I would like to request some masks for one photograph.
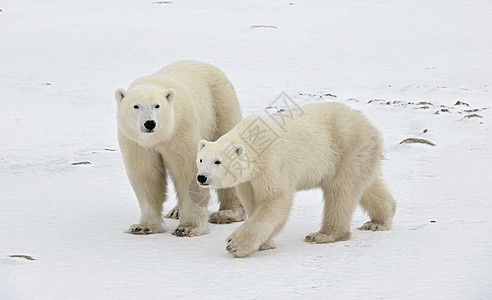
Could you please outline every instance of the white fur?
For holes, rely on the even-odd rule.
[[[236,186],[239,197],[248,215],[248,220],[227,238],[227,250],[236,257],[244,257],[257,251],[273,248],[272,238],[281,230],[287,220],[294,196],[295,191],[317,188],[323,189],[325,207],[320,231],[307,236],[306,241],[314,243],[328,243],[350,238],[350,222],[355,209],[359,203],[369,214],[371,221],[363,225],[360,229],[367,230],[390,230],[396,206],[395,202],[381,180],[380,161],[382,157],[382,143],[379,133],[359,112],[337,103],[310,104],[294,111],[287,111],[273,116],[261,115],[248,116],[233,129],[215,142],[200,141],[197,159],[198,175],[202,175],[203,187],[223,188]]]
[[[199,188],[195,179],[197,171],[194,161],[197,153],[196,146],[201,138],[215,140],[239,122],[241,118],[239,105],[232,85],[223,73],[218,69],[205,63],[190,61],[182,61],[170,65],[151,75],[138,78],[132,82],[127,90],[119,88],[114,92],[117,103],[118,137],[128,176],[139,202],[141,214],[138,224],[132,225],[127,232],[138,234],[162,232],[162,205],[166,198],[166,178],[168,172],[173,180],[179,204],[170,212],[169,217],[180,217],[180,223],[175,233],[180,236],[193,236],[207,233],[207,206],[209,198],[209,192]],[[244,220],[244,212],[233,190],[227,189],[218,191],[221,204],[219,214],[211,215],[210,220],[220,223]]]

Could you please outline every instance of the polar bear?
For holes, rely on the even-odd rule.
[[[272,238],[281,230],[287,220],[295,192],[319,187],[323,190],[324,206],[321,230],[308,235],[305,240],[312,243],[328,243],[350,239],[350,220],[359,203],[372,219],[361,226],[360,230],[390,230],[395,212],[396,204],[381,178],[382,141],[379,133],[360,112],[351,109],[341,103],[322,103],[307,105],[294,110],[286,111],[271,115],[255,115],[247,117],[226,134],[214,142],[200,141],[196,162],[198,168],[197,181],[202,188],[227,188],[236,186],[239,198],[248,216],[247,221],[235,230],[227,239],[227,250],[236,257],[245,257],[259,250],[273,249]]]
[[[167,216],[181,219],[174,234],[180,236],[198,236],[208,232],[207,224],[209,192],[199,188],[195,180],[197,169],[195,163],[197,145],[201,139],[215,140],[235,126],[242,119],[240,109],[233,86],[223,73],[217,68],[205,63],[193,61],[181,61],[167,66],[152,75],[140,77],[134,80],[127,90],[120,88],[115,91],[117,107],[118,138],[128,177],[138,200],[141,213],[140,222],[131,226],[126,232],[136,234],[146,234],[163,232],[162,221],[162,207],[166,197],[167,173],[173,181],[179,202]],[[245,220],[245,213],[233,189],[227,188],[217,191],[220,204],[219,210],[210,216],[210,222],[223,223]]]

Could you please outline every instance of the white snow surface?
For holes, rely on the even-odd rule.
[[[3,0],[0,5],[0,299],[492,299],[492,138],[491,131],[492,91],[492,2],[487,0],[409,1],[357,0],[351,1],[247,0],[172,1],[100,0]],[[363,112],[381,132],[385,141],[384,177],[398,204],[393,229],[386,232],[363,232],[355,229],[369,218],[359,209],[353,217],[351,240],[314,246],[302,240],[320,227],[322,198],[320,190],[297,193],[289,221],[276,240],[277,248],[237,260],[225,251],[225,238],[241,224],[209,225],[209,235],[183,239],[170,234],[179,222],[165,218],[166,233],[146,236],[124,234],[124,230],[139,219],[139,206],[127,179],[117,141],[114,90],[126,86],[137,76],[149,74],[170,63],[184,59],[202,60],[223,69],[235,86],[244,115],[261,112],[284,91],[298,104],[337,100]],[[437,145],[399,143],[409,137],[428,139]],[[175,207],[176,199],[172,190],[163,212]],[[209,212],[217,210],[216,197],[210,202]],[[35,260],[29,260],[11,255],[28,255]],[[92,164],[71,165],[85,160]]]

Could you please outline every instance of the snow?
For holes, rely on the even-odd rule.
[[[6,0],[0,4],[0,223],[0,299],[157,299],[161,298],[206,299],[228,298],[251,299],[492,299],[492,204],[491,107],[492,65],[491,54],[492,2],[484,0],[416,1],[259,1],[181,0],[163,1],[107,0],[46,1]],[[320,101],[339,101],[361,111],[379,128],[385,140],[384,177],[399,206],[391,232],[363,232],[355,229],[368,219],[359,209],[353,217],[351,240],[332,244],[314,245],[303,242],[306,235],[319,229],[322,205],[320,190],[298,193],[287,225],[276,239],[277,249],[259,252],[245,259],[233,259],[225,250],[225,238],[240,224],[210,225],[209,235],[181,239],[170,234],[179,221],[165,219],[166,233],[140,237],[123,233],[139,217],[138,204],[126,176],[116,138],[114,89],[127,86],[134,77],[152,73],[166,64],[183,59],[194,59],[209,62],[224,70],[235,86],[244,115],[262,111],[284,91],[299,105]],[[437,145],[399,144],[407,137],[426,138]],[[172,192],[164,211],[174,208],[175,198]],[[218,206],[214,199],[209,206],[212,213]],[[10,255],[29,255],[32,261]],[[92,164],[71,165],[85,160]],[[470,105],[453,105],[459,100]],[[464,117],[475,113],[482,117]]]

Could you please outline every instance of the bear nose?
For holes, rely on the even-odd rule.
[[[144,127],[149,130],[153,130],[156,126],[156,125],[155,121],[151,120],[149,120],[144,123]]]
[[[199,183],[203,183],[207,181],[207,177],[203,175],[198,175],[197,178],[197,180]]]

